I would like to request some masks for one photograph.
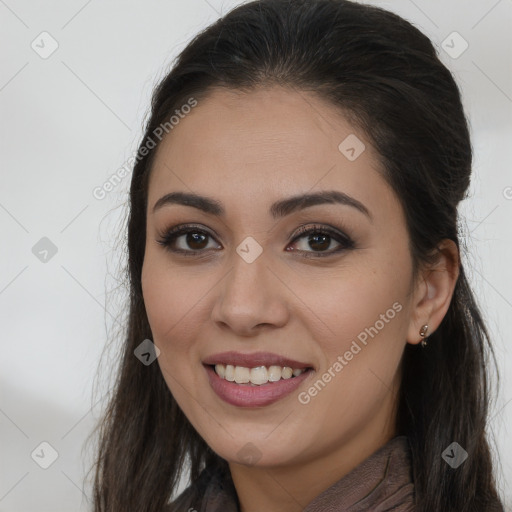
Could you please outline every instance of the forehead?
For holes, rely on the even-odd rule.
[[[164,193],[176,189],[214,196],[227,203],[231,200],[248,201],[253,205],[266,204],[283,196],[322,189],[335,188],[356,196],[362,201],[371,201],[371,195],[389,200],[391,191],[380,175],[381,168],[377,155],[364,134],[354,126],[331,104],[310,93],[279,87],[269,87],[247,92],[216,88],[204,99],[165,136],[158,149],[151,174],[148,203],[150,207]],[[359,154],[364,144],[364,149],[356,159],[349,159],[344,152],[347,139]]]

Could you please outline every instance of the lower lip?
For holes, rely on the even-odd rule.
[[[260,407],[269,405],[283,398],[296,390],[301,383],[311,375],[311,369],[305,371],[298,376],[287,379],[282,379],[276,382],[271,382],[261,385],[239,384],[224,379],[219,376],[212,367],[204,364],[211,387],[219,397],[229,404],[240,407]]]

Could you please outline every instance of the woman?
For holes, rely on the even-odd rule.
[[[441,64],[429,39],[405,20],[384,10],[343,0],[264,0],[240,6],[195,37],[157,88],[132,179],[128,239],[131,300],[126,340],[116,389],[101,427],[95,484],[95,511],[256,511],[385,510],[431,512],[503,510],[496,490],[486,432],[488,399],[487,365],[488,334],[460,261],[457,206],[469,187],[472,157],[470,139],[458,89],[449,71]],[[190,486],[176,498],[177,484],[190,465]]]

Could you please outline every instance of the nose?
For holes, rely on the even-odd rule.
[[[289,310],[287,299],[289,292],[285,285],[276,275],[276,270],[271,268],[267,259],[261,256],[251,263],[246,262],[236,252],[233,257],[233,267],[217,289],[218,293],[211,314],[213,320],[222,330],[229,330],[240,336],[254,336],[263,328],[282,327],[289,321]]]

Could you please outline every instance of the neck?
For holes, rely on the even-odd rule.
[[[263,510],[270,512],[302,512],[311,501],[329,487],[342,478],[396,435],[395,422],[389,420],[389,408],[384,406],[371,422],[353,436],[336,446],[326,446],[323,453],[318,454],[313,458],[303,459],[294,464],[268,467],[248,466],[235,463],[228,463],[239,500],[241,512],[259,512]]]

